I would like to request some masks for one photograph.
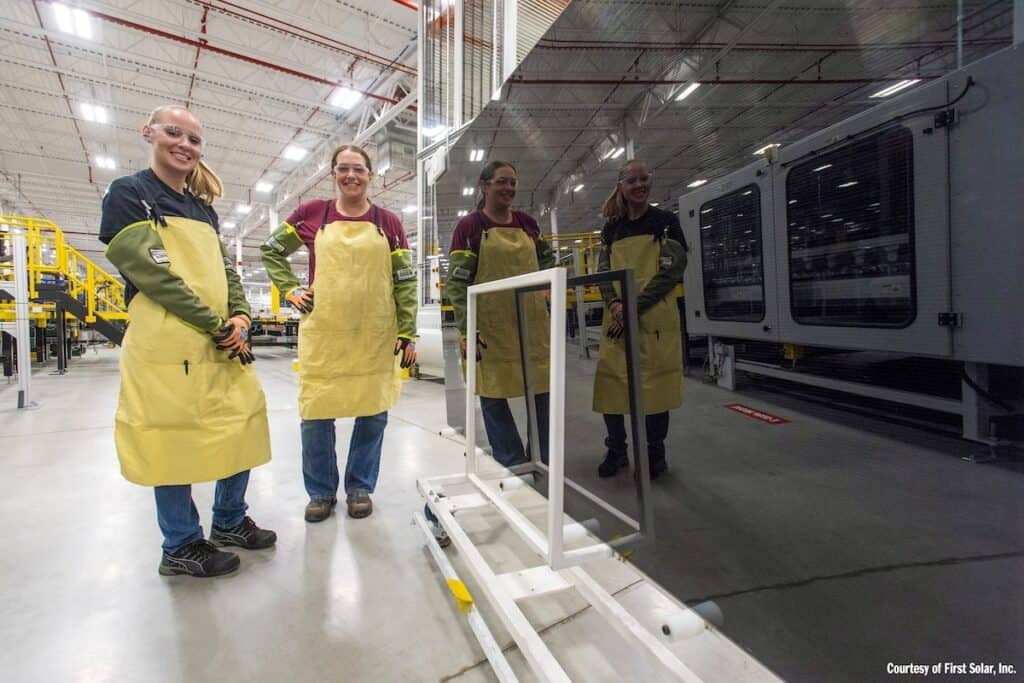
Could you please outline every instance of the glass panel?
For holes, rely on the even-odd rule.
[[[911,131],[901,127],[887,130],[794,167],[787,177],[786,193],[792,317],[797,323],[812,325],[906,327],[916,316],[914,284],[914,248],[913,141]]]
[[[705,313],[709,319],[748,322],[758,322],[764,318],[765,306],[760,205],[760,191],[756,185],[750,185],[702,205],[700,212],[700,228],[703,272]]]

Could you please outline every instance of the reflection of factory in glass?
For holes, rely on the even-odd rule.
[[[1024,310],[1004,303],[1020,292],[1024,245],[1020,239],[1022,170],[1020,150],[1000,132],[1019,127],[1024,61],[1019,50],[1008,49],[801,140],[772,150],[771,156],[680,198],[680,217],[691,246],[691,267],[687,270],[688,332],[730,340],[752,340],[846,350],[888,352],[966,362],[967,381],[983,391],[995,366],[1024,366]],[[964,434],[972,433],[965,418]]]

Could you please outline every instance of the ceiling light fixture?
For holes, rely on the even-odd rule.
[[[345,110],[349,110],[363,98],[363,94],[360,92],[347,87],[339,87],[333,93],[329,101],[329,105]]]
[[[485,152],[485,150],[481,149],[473,149],[470,153],[470,162],[478,162],[483,160]]]
[[[782,145],[779,143],[770,143],[754,151],[753,154],[755,156],[761,156],[766,152],[770,150],[776,149]]]
[[[235,208],[235,212],[242,215],[248,214],[252,209],[251,205],[243,204],[237,204]]]
[[[260,193],[268,193],[272,190],[274,186],[272,183],[265,181],[257,182],[254,188],[255,192]]]
[[[462,190],[462,195],[465,196],[472,196],[474,193],[474,188],[470,187],[464,187]]]
[[[92,27],[89,15],[83,10],[79,8],[72,9],[61,3],[54,3],[54,14],[60,31],[87,39],[92,39]]]
[[[617,147],[608,151],[601,160],[613,159],[617,159],[624,153],[625,149],[624,147]]]
[[[416,205],[407,205],[402,209],[402,213],[409,214],[417,212],[418,208]]]
[[[812,169],[813,172],[820,172],[827,169],[832,167],[834,165],[830,164],[826,164],[819,167]]]
[[[850,181],[837,185],[838,188],[846,188],[854,186],[859,184],[859,181]]]
[[[109,169],[116,169],[116,164],[115,160],[109,157],[103,156],[97,156],[96,159],[96,163],[100,168]]]
[[[232,229],[236,227],[236,223],[232,221],[228,221],[228,222],[223,223],[222,227],[226,229]]]
[[[688,188],[696,188],[701,186],[707,183],[707,179],[699,179],[692,182],[687,185]]]
[[[109,120],[107,112],[105,108],[101,106],[83,102],[81,103],[80,108],[82,115],[87,121],[104,124],[108,123]]]
[[[584,188],[584,183],[583,185],[582,183],[577,185],[573,188],[573,192],[578,192]]]
[[[885,98],[903,90],[919,82],[921,79],[909,79],[900,81],[871,95],[870,98]]]
[[[283,150],[282,156],[286,159],[294,161],[300,161],[308,154],[308,150],[305,149],[296,145],[289,145]]]
[[[467,215],[468,215],[468,210],[460,210],[456,213],[458,217],[463,217]]]
[[[676,97],[676,101],[681,101],[685,99],[690,95],[697,89],[699,88],[701,84],[697,82],[694,82],[689,85]]]

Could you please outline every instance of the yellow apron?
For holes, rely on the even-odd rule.
[[[337,221],[323,226],[317,233],[314,246],[316,256],[315,305],[312,313],[303,317],[299,327],[299,405],[301,418],[307,420],[375,415],[390,408],[399,398],[401,387],[400,359],[394,353],[398,332],[389,241],[371,221]]]
[[[120,360],[121,383],[114,438],[124,478],[145,486],[187,484],[221,479],[270,461],[269,431],[264,394],[252,366],[244,366],[216,348],[209,334],[193,329],[144,294],[138,292],[129,305],[130,324],[124,338]],[[218,237],[207,223],[179,217],[166,217],[167,227],[157,227],[169,260],[169,266],[215,313],[226,318],[228,314],[228,287]]]
[[[477,365],[477,395],[493,398],[508,398],[524,396],[524,390],[517,321],[516,299],[512,290],[479,295],[477,305],[478,330],[487,348],[482,350],[482,359]],[[474,285],[531,272],[536,272],[539,268],[535,242],[529,234],[518,226],[496,226],[485,230],[481,238],[477,272]],[[532,384],[535,394],[549,391],[549,339],[550,321],[543,292],[525,294],[526,321]],[[472,352],[474,345],[471,339],[467,341],[467,352]]]
[[[679,310],[674,297],[667,296],[655,304],[640,317],[640,354],[644,409],[645,414],[655,414],[678,408],[682,402],[682,381],[681,340]],[[625,338],[609,339],[606,334],[611,318],[606,311],[594,384],[593,410],[605,414],[630,414],[625,351]],[[650,235],[639,235],[616,241],[611,248],[611,269],[633,269],[637,293],[641,291],[658,271],[661,243]]]

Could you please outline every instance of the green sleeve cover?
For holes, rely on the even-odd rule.
[[[554,267],[556,262],[555,255],[548,241],[541,238],[536,241],[536,245],[539,269],[544,270]]]
[[[221,323],[221,317],[204,303],[180,277],[171,271],[165,248],[158,232],[149,222],[140,222],[124,228],[112,239],[106,250],[107,259],[145,295],[190,326],[204,332],[215,331]]]
[[[448,276],[446,282],[446,293],[453,307],[457,327],[461,335],[466,336],[467,319],[467,288],[474,282],[477,270],[478,258],[477,254],[468,250],[459,250],[450,252],[449,261]]]
[[[250,307],[246,298],[243,285],[232,261],[228,256],[225,246],[221,241],[221,250],[228,286],[228,295],[229,315],[243,314],[251,319],[252,316]]]
[[[638,297],[638,312],[642,315],[655,304],[669,295],[675,286],[683,281],[683,276],[687,261],[687,256],[683,245],[672,239],[663,239],[659,259],[659,270],[648,282]]]
[[[299,281],[294,274],[288,261],[287,257],[303,246],[303,242],[294,227],[284,221],[275,232],[260,246],[261,258],[269,277],[282,294],[286,294],[301,286]]]
[[[603,282],[598,286],[606,307],[611,305],[615,301],[619,300],[620,298],[612,282]],[[610,247],[605,245],[600,248],[598,259],[598,272],[607,272],[611,270],[610,259]]]
[[[417,312],[418,308],[416,299],[417,285],[416,271],[412,261],[412,252],[407,249],[399,249],[391,252],[391,260],[393,276],[393,286],[398,326],[398,338],[414,340],[417,334]]]

